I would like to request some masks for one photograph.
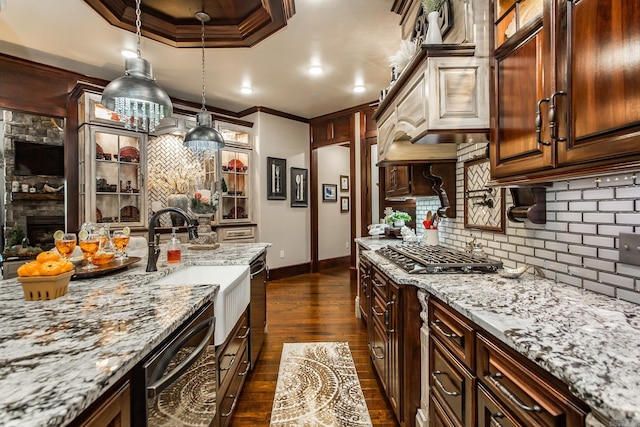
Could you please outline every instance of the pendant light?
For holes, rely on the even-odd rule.
[[[214,151],[223,148],[225,145],[224,139],[220,132],[213,127],[213,122],[212,115],[206,111],[205,103],[206,105],[205,96],[205,22],[210,21],[210,16],[205,12],[201,11],[196,13],[196,18],[201,22],[202,60],[202,105],[200,113],[197,114],[197,126],[189,130],[186,135],[184,141],[184,145],[195,151]]]
[[[173,110],[171,100],[165,91],[158,85],[153,77],[151,64],[140,56],[141,21],[140,0],[136,0],[136,19],[137,57],[125,59],[125,75],[114,80],[108,84],[102,95],[101,104],[119,115],[120,121],[125,124],[125,128],[144,132],[153,131],[162,118],[172,116]]]

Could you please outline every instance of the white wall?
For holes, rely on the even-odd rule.
[[[318,260],[337,258],[350,255],[351,240],[350,235],[350,212],[340,213],[340,197],[349,196],[349,192],[340,192],[339,180],[341,175],[349,176],[350,170],[350,148],[339,145],[324,146],[317,149],[318,157],[318,233]],[[322,184],[337,184],[337,202],[322,202]],[[350,199],[350,210],[353,209],[353,201]],[[350,178],[350,186],[354,184],[354,180]]]
[[[295,167],[309,169],[310,161],[309,128],[308,124],[264,113],[256,113],[243,118],[254,123],[254,153],[253,164],[258,165],[253,183],[254,195],[254,220],[258,224],[257,241],[272,243],[267,252],[267,261],[270,268],[275,268],[306,263],[310,262],[310,237],[311,221],[310,208],[292,207],[289,193],[290,185],[290,168]],[[267,157],[272,157],[286,159],[287,173],[287,200],[267,200]],[[282,259],[281,252],[285,252]]]

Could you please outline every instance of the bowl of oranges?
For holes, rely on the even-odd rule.
[[[49,251],[38,254],[36,260],[24,264],[17,269],[18,280],[22,285],[23,290],[26,300],[49,300],[57,298],[66,294],[68,289],[68,285],[71,277],[74,273],[74,268],[72,263],[61,258],[57,252],[53,251]]]

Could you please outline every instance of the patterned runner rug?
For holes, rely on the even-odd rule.
[[[338,426],[342,427],[361,426],[372,426],[371,421],[349,347],[348,342],[319,342],[315,343],[284,343],[270,423],[270,427],[315,426]]]

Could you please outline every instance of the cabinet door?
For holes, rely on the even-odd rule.
[[[81,425],[81,427],[128,427],[131,425],[130,408],[130,386],[128,381],[102,405],[85,421]]]
[[[368,323],[370,308],[370,295],[371,291],[370,286],[371,286],[370,281],[371,266],[369,262],[361,256],[359,259],[359,278],[358,276],[359,284],[359,308],[361,316],[366,325]]]
[[[581,162],[609,159],[632,155],[640,156],[640,86],[637,79],[640,74],[640,62],[638,58],[638,41],[640,37],[640,10],[637,0],[573,0],[565,3],[566,18],[557,21],[566,25],[559,28],[561,42],[566,50],[562,55],[564,61],[558,63],[558,76],[565,79],[561,86],[568,93],[570,106],[570,122],[569,137],[566,143],[558,142],[558,161],[560,165],[574,165]],[[567,137],[566,129],[559,128],[559,137]],[[560,112],[566,104],[565,99],[559,99]]]
[[[387,393],[389,400],[398,420],[402,422],[402,417],[400,409],[401,399],[402,382],[401,371],[402,373],[401,358],[402,345],[400,335],[402,328],[400,324],[399,306],[400,300],[400,288],[394,283],[389,280],[388,289],[388,295],[386,305],[386,317],[385,321],[386,325],[388,339],[387,364],[388,386]]]
[[[81,209],[81,222],[91,221],[101,223],[111,223],[135,226],[143,226],[146,222],[146,187],[144,182],[146,159],[146,135],[134,132],[85,125],[80,129],[79,158],[79,201]]]
[[[517,175],[528,172],[553,168],[552,148],[538,143],[536,136],[536,117],[538,101],[544,98],[544,33],[541,29],[533,36],[503,56],[496,58],[494,81],[494,99],[492,135],[490,146],[491,173],[494,178]],[[548,139],[548,129],[542,128],[541,137]],[[543,108],[542,118],[546,117],[547,108]],[[549,123],[546,119],[542,123]]]
[[[480,384],[478,387],[478,427],[517,427],[523,425],[487,391]]]
[[[250,175],[251,171],[250,156],[251,151],[239,150],[225,150],[220,151],[221,165],[221,196],[219,204],[220,219],[219,223],[249,222],[251,217],[250,195]]]
[[[409,166],[391,166],[386,168],[385,169],[385,181],[386,197],[398,197],[408,195],[410,194],[410,181]]]

